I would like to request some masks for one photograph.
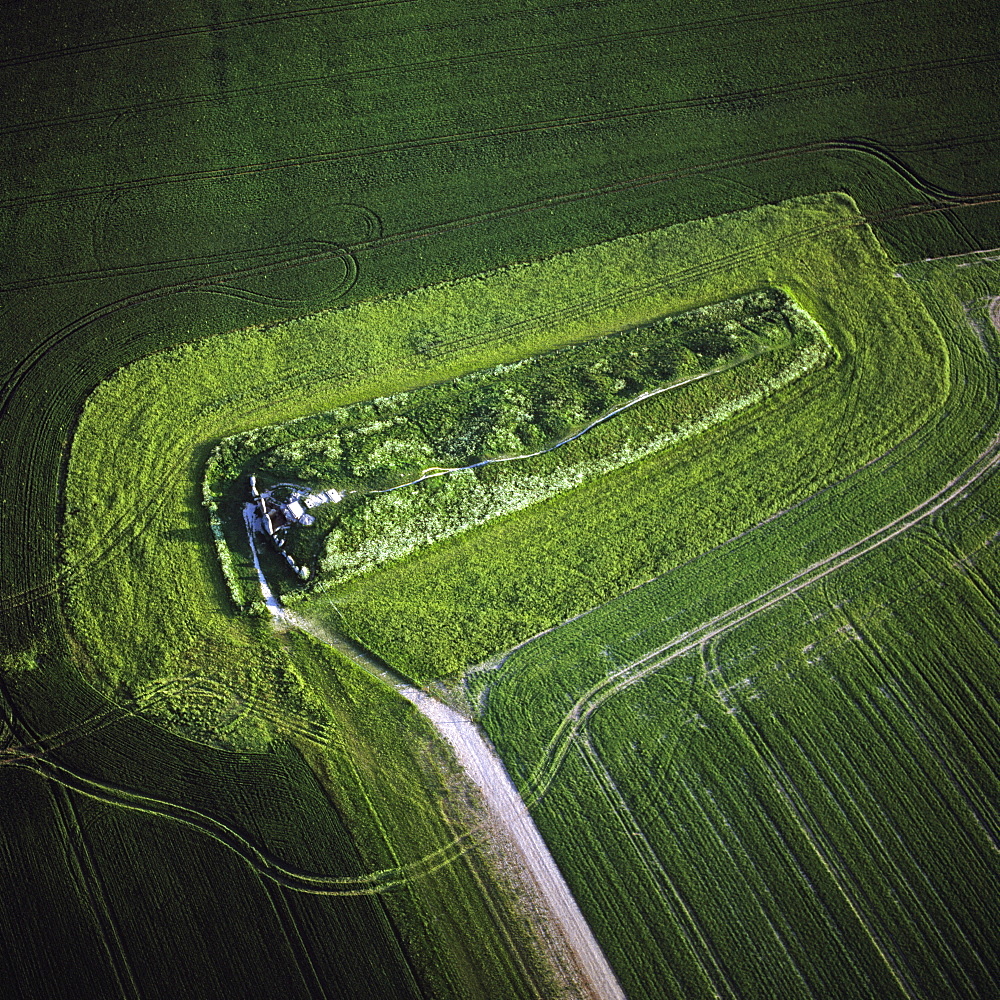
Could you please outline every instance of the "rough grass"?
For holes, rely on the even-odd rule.
[[[901,284],[879,244],[847,204],[829,200],[826,218],[789,212],[782,221],[772,213],[762,215],[755,235],[747,215],[715,221],[716,244],[681,244],[666,270],[688,275],[682,296],[713,298],[725,286],[759,287],[768,284],[789,288],[810,310],[835,345],[840,361],[770,395],[696,437],[524,512],[367,574],[315,600],[316,612],[371,646],[385,659],[417,678],[441,677],[483,662],[544,629],[602,603],[745,530],[856,469],[902,439],[941,403],[948,375],[946,354],[919,301]],[[712,394],[733,392],[734,386],[705,382],[689,388],[689,406],[709,409]],[[739,243],[734,264],[727,252],[726,237]]]
[[[211,642],[248,634],[225,609],[231,607],[217,562],[204,560],[204,544],[211,544],[199,484],[212,447],[223,437],[506,361],[697,304],[732,286],[731,266],[758,256],[776,261],[781,248],[821,266],[823,238],[835,240],[863,224],[847,198],[824,196],[630,238],[645,252],[628,254],[620,243],[602,244],[528,268],[511,269],[490,280],[474,278],[393,299],[378,300],[306,318],[284,327],[281,339],[266,329],[243,330],[156,355],[127,368],[92,394],[81,418],[70,458],[62,572],[76,632],[110,684],[150,679],[181,662],[215,662]],[[745,284],[753,289],[792,280],[797,297],[815,315],[817,289],[807,263],[796,276],[764,261],[751,265]],[[424,329],[426,312],[432,312],[447,335],[441,348],[429,356],[413,347],[413,332]],[[248,668],[254,650],[248,638],[235,641],[233,670]],[[528,282],[545,298],[519,298],[516,291]],[[378,331],[382,336],[358,337],[359,329]],[[590,291],[600,276],[601,296]]]

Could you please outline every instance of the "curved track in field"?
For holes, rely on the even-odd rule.
[[[258,175],[287,169],[337,164],[361,157],[384,157],[391,154],[535,135],[545,135],[571,128],[602,126],[615,122],[644,121],[651,116],[710,106],[820,90],[836,85],[856,85],[904,73],[938,72],[960,66],[986,65],[1000,59],[999,53],[951,59],[922,61],[900,68],[833,75],[783,86],[630,106],[609,111],[538,120],[515,125],[447,132],[416,138],[237,164],[231,166],[149,175],[129,180],[68,187],[12,197],[0,202],[0,208],[12,208],[98,195],[119,194],[172,184],[220,180]],[[770,158],[766,152],[735,159],[736,163],[755,163]],[[828,144],[821,140],[797,146],[800,151],[822,150]]]
[[[939,489],[898,517],[854,542],[838,549],[750,599],[731,607],[698,626],[682,633],[612,673],[583,692],[557,725],[542,758],[535,766],[521,791],[531,806],[542,798],[556,776],[563,761],[576,741],[584,737],[588,720],[603,704],[628,687],[687,654],[710,645],[718,637],[809,587],[822,581],[831,574],[925,522],[932,523],[942,511],[967,496],[979,482],[995,472],[1000,463],[1000,432],[995,434],[973,460]],[[924,426],[906,441],[912,447],[919,447],[919,440],[937,430],[940,420]],[[1000,334],[1000,306],[994,304],[996,333]],[[868,465],[866,469],[884,460],[894,449]],[[991,361],[994,354],[992,347],[987,347]]]
[[[63,787],[114,807],[133,810],[196,829],[239,855],[255,872],[295,891],[321,895],[375,895],[427,875],[459,859],[473,844],[477,831],[473,828],[450,840],[434,851],[393,867],[366,873],[343,875],[306,871],[290,865],[245,832],[220,818],[176,802],[142,794],[131,787],[121,786],[78,772],[55,759],[54,755],[69,743],[95,735],[116,722],[136,715],[137,710],[111,706],[59,731],[43,735],[32,732],[23,720],[9,719],[0,756],[0,765],[27,769]],[[138,710],[154,709],[159,701],[204,686],[205,679],[195,676],[170,678],[148,688]],[[322,734],[307,726],[297,726],[282,718],[283,731],[322,746],[326,741]]]
[[[356,281],[358,272],[356,259],[349,250],[338,245],[317,241],[315,248],[283,253],[264,251],[259,254],[262,259],[250,265],[159,286],[110,302],[76,319],[39,342],[13,366],[0,391],[0,418],[6,413],[13,395],[22,387],[34,368],[53,348],[77,335],[93,324],[134,306],[168,298],[178,294],[194,292],[228,295],[260,302],[278,303],[285,306],[296,304],[296,300],[254,293],[238,287],[238,282],[298,267],[314,261],[339,260],[344,266],[345,275],[333,292],[338,297],[348,293]]]
[[[456,351],[480,344],[497,342],[514,336],[539,322],[553,323],[626,302],[635,297],[764,256],[789,242],[787,238],[756,243],[751,247],[677,270],[661,281],[566,306],[528,319],[447,341],[420,367],[431,368]],[[73,563],[60,565],[48,579],[0,596],[0,607],[15,608],[57,591],[64,582],[113,557],[115,548],[126,538],[144,530],[152,521],[165,501],[165,491],[171,480],[190,458],[185,448],[180,448],[172,459],[164,456],[164,474],[146,509],[129,511],[106,532],[103,545],[95,546]],[[139,302],[163,298],[178,291],[199,290],[200,282],[185,283],[180,286],[169,286],[146,293],[141,293],[98,310],[64,328],[48,341],[49,346],[72,335],[91,323]],[[317,377],[311,368],[303,368],[299,376],[292,372],[281,384],[296,390],[308,389],[365,374],[370,370],[364,368],[341,370]],[[23,383],[44,353],[40,348],[33,351],[31,362],[22,362],[13,385],[9,380],[0,398],[0,414],[9,402],[14,389]],[[869,220],[860,218],[848,223],[832,223],[803,230],[795,235],[796,240],[804,242],[840,228],[868,225]],[[946,204],[905,207],[880,220],[948,210],[958,206],[949,199]],[[376,241],[381,245],[400,239],[420,238],[426,231],[416,235],[403,237],[386,236]],[[960,204],[984,204],[988,199],[978,197]],[[266,395],[269,385],[257,385],[255,391]],[[40,403],[39,419],[43,421],[47,404]],[[361,249],[362,243],[349,248],[351,253]],[[989,196],[989,201],[1000,201],[999,194]],[[341,252],[338,248],[329,252],[335,256]]]
[[[816,562],[754,598],[731,608],[695,629],[685,632],[614,673],[585,692],[558,726],[542,763],[531,776],[525,791],[530,802],[536,802],[550,785],[572,744],[579,736],[591,715],[614,695],[676,659],[696,650],[713,639],[774,606],[914,527],[966,495],[979,480],[993,472],[1000,463],[1000,433],[980,454],[975,461],[936,493],[882,528]]]
[[[298,870],[289,866],[274,854],[219,818],[177,803],[159,799],[78,774],[45,757],[33,756],[6,761],[7,765],[27,769],[71,790],[109,805],[137,811],[191,827],[217,841],[237,854],[258,873],[290,889],[318,895],[350,896],[378,894],[413,881],[451,863],[467,851],[472,844],[470,832],[456,839],[434,852],[407,864],[367,874],[339,876]]]

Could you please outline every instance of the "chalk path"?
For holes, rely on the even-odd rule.
[[[361,657],[352,657],[360,666],[384,680],[418,709],[453,751],[467,779],[476,787],[488,814],[476,830],[499,855],[515,865],[529,898],[522,900],[528,911],[543,924],[543,944],[556,976],[567,995],[594,1000],[625,1000],[625,994],[519,794],[495,751],[477,725],[431,695],[405,683]],[[269,587],[258,560],[251,518],[246,516],[247,533],[265,604],[275,620],[302,629],[329,644],[331,639],[291,610],[285,609]]]

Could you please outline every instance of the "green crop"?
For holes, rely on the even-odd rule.
[[[1000,698],[993,662],[997,632],[995,513],[1000,444],[996,411],[998,340],[995,299],[985,294],[997,272],[984,262],[959,284],[953,264],[915,266],[908,272],[944,335],[950,361],[947,405],[930,409],[909,435],[828,488],[671,572],[521,647],[475,679],[484,722],[618,969],[631,996],[696,995],[757,989],[766,977],[785,996],[866,995],[874,982],[889,996],[980,993],[994,977],[980,893],[997,824],[997,777],[986,741]],[[967,875],[974,892],[951,879],[955,864]]]
[[[310,616],[347,629],[414,677],[468,679],[513,773],[531,772],[556,723],[611,662],[625,664],[669,638],[785,577],[932,494],[992,432],[966,404],[996,407],[980,340],[956,335],[967,311],[988,345],[996,280],[983,253],[920,267],[899,262],[993,249],[998,228],[997,57],[990,7],[952,0],[741,5],[523,1],[480,6],[448,0],[354,0],[325,4],[174,0],[86,5],[13,2],[0,5],[4,162],[0,177],[0,383],[0,756],[5,996],[548,997],[556,993],[533,949],[538,929],[480,838],[446,751],[398,695],[325,646],[247,614],[231,595],[258,593],[238,538],[223,563],[204,501],[203,476],[220,441],[257,430],[259,451],[294,420],[433,384],[769,286],[788,292],[829,333],[837,358],[778,389],[783,360],[758,358],[688,394],[694,414],[761,390],[762,399],[659,453],[364,574],[318,597]],[[699,663],[629,690],[594,717],[593,754],[565,760],[580,783],[555,784],[533,807],[591,917],[630,994],[985,997],[998,992],[993,899],[998,761],[992,749],[996,500],[983,481],[911,532],[828,596],[845,607],[812,624],[763,615],[719,650],[754,682],[753,658],[786,664],[787,679],[747,689],[699,688],[701,723],[670,707]],[[619,596],[653,576],[618,623],[586,645],[570,625],[551,634],[557,671],[524,656],[525,688],[490,668],[514,640]],[[678,241],[616,262],[576,252],[655,230]],[[648,840],[677,880],[673,894],[613,794],[602,764],[649,827]],[[541,299],[517,277],[570,253]],[[837,649],[814,668],[795,658],[810,643]],[[656,276],[656,293],[596,307]],[[414,315],[425,289],[438,289],[434,316]],[[676,735],[686,727],[703,739],[685,759]],[[285,563],[263,550],[268,578],[280,581]]]

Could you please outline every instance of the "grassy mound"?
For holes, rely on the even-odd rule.
[[[783,293],[771,290],[666,317],[620,332],[423,388],[350,406],[266,431],[267,449],[260,452],[260,433],[222,441],[209,464],[205,489],[214,517],[220,519],[220,553],[234,581],[250,577],[252,590],[233,594],[240,603],[260,598],[256,577],[248,572],[243,514],[249,476],[285,499],[334,486],[343,496],[341,502],[320,504],[308,510],[312,523],[293,522],[281,531],[282,550],[310,571],[310,593],[329,588],[444,539],[545,500],[590,479],[615,470],[706,429],[822,363],[830,351],[820,329]],[[716,396],[702,397],[707,409],[696,409],[684,388],[707,377],[724,374],[738,365],[746,367]],[[287,573],[278,577],[289,598],[302,595],[288,584]]]

